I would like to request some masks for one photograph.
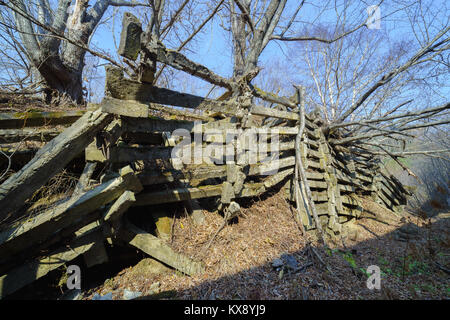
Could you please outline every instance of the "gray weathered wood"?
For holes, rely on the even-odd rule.
[[[4,129],[0,130],[0,143],[11,143],[25,141],[32,141],[47,142],[51,140],[61,133],[62,131],[61,129],[57,129],[53,128],[49,129],[33,128],[25,128],[21,129]]]
[[[122,25],[122,29],[120,37],[120,41],[118,50],[118,54],[128,59],[135,61],[139,54],[141,47],[141,41],[142,25],[137,17],[128,12],[123,13]]]
[[[76,196],[84,192],[85,190],[88,186],[91,178],[93,174],[96,167],[96,163],[94,162],[87,162],[79,179],[72,194],[72,196]]]
[[[38,151],[33,159],[19,171],[7,179],[0,187],[0,206],[2,210],[0,213],[0,221],[13,211],[21,207],[28,198],[51,178],[61,170],[93,140],[94,135],[111,121],[112,115],[103,113],[99,110],[89,111],[61,134],[48,143]]]
[[[134,100],[143,103],[153,103],[176,106],[194,109],[196,108],[221,112],[242,117],[243,113],[238,110],[237,105],[233,105],[227,102],[218,101],[205,98],[198,96],[157,87],[146,83],[142,83],[124,78],[121,70],[116,68],[107,67],[106,84],[106,90],[111,97],[123,100]]]
[[[65,111],[43,112],[27,112],[5,113],[0,113],[0,129],[20,129],[26,127],[34,127],[39,126],[54,125],[69,124],[74,122],[82,116],[86,111],[79,110],[81,111]]]
[[[138,179],[131,172],[96,187],[79,197],[72,198],[66,202],[40,214],[33,218],[10,228],[6,228],[0,232],[0,256],[7,254],[14,254],[23,250],[30,246],[45,242],[51,236],[56,232],[77,223],[85,216],[119,197],[127,190],[139,192],[143,189]]]
[[[181,254],[176,252],[162,240],[144,231],[127,221],[124,229],[120,231],[119,235],[122,239],[145,253],[162,262],[188,275],[193,275],[201,273],[204,271],[204,267],[201,262],[197,262]]]
[[[151,56],[154,56],[158,61],[168,65],[174,68],[188,73],[192,75],[200,78],[206,81],[221,87],[224,87],[228,89],[232,89],[231,81],[228,80],[216,74],[205,67],[190,60],[182,54],[176,51],[165,48],[161,42],[151,41],[145,45],[143,51],[147,53]]]
[[[91,230],[86,234],[81,235],[67,245],[60,248],[41,259],[32,261],[10,271],[6,274],[0,277],[0,298],[7,296],[25,286],[46,275],[51,271],[56,269],[80,255],[87,252],[89,250],[103,237],[102,232],[95,229],[96,230]]]
[[[102,101],[101,106],[101,110],[106,113],[110,113],[118,115],[131,117],[142,118],[149,118],[149,109],[148,105],[140,103],[136,101],[132,100],[121,100],[110,97],[105,97]]]

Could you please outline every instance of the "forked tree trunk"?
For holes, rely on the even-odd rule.
[[[127,6],[132,7],[145,5],[146,2],[102,0],[91,1],[87,0],[62,0],[54,1],[54,8],[53,12],[50,5],[46,6],[44,1],[11,0],[7,6],[13,15],[16,27],[21,41],[20,46],[24,51],[32,64],[38,71],[42,79],[46,102],[56,104],[80,104],[84,102],[82,82],[82,73],[84,65],[84,59],[86,51],[81,47],[89,46],[89,40],[109,6]],[[43,13],[34,17],[33,12]],[[64,36],[72,41],[63,41]],[[78,47],[73,42],[81,44]]]
[[[64,73],[60,73],[50,66],[40,67],[39,70],[40,74],[45,82],[44,96],[46,103],[59,105],[64,104],[82,104],[84,100],[82,85],[82,73],[80,72],[66,70]]]

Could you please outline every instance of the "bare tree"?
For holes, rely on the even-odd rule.
[[[2,14],[2,24],[12,36],[8,39],[16,46],[21,57],[27,60],[27,64],[36,70],[41,78],[45,96],[47,102],[70,102],[81,103],[83,99],[82,76],[85,55],[91,38],[104,14],[110,6],[121,7],[148,6],[148,4],[133,1],[117,0],[98,0],[91,4],[86,0],[59,0],[54,6],[47,0],[38,0],[27,2],[20,0],[12,0],[8,2],[1,1],[0,5],[6,9]]]

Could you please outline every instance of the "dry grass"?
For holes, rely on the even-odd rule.
[[[1,227],[6,227],[12,224],[20,223],[21,221],[29,219],[47,210],[57,204],[68,199],[71,195],[78,181],[78,177],[64,169],[64,170],[53,177],[47,183],[41,187],[30,197],[25,206],[12,217],[8,218],[1,222]]]
[[[177,290],[176,299],[439,299],[449,297],[448,277],[433,264],[429,253],[430,245],[434,248],[435,256],[443,266],[449,253],[448,220],[437,220],[432,222],[432,233],[437,240],[429,244],[430,228],[426,221],[406,213],[400,218],[367,199],[364,203],[379,215],[389,216],[391,222],[381,222],[367,217],[356,222],[357,237],[344,239],[343,245],[331,245],[328,249],[315,247],[327,266],[322,265],[319,261],[310,255],[305,237],[301,236],[292,216],[290,205],[277,194],[242,208],[243,216],[236,222],[227,226],[221,231],[208,251],[202,253],[210,238],[222,224],[222,217],[215,213],[206,213],[206,223],[201,226],[194,225],[189,217],[178,218],[175,223],[173,245],[174,249],[204,263],[207,271],[201,276],[188,277],[175,272],[160,275],[148,274],[146,278],[133,276],[133,268],[126,269],[107,282],[115,285],[101,286],[90,292],[89,298],[96,292],[104,294],[112,290],[114,299],[121,299],[124,288],[149,294],[148,289],[152,283],[159,282],[161,291]],[[271,262],[284,253],[293,254],[301,266],[313,262],[312,266],[296,274],[286,273],[281,275],[271,267]],[[396,241],[393,236],[396,229],[408,223],[417,224],[421,229],[421,240],[408,243]],[[361,271],[374,264],[382,269],[382,290],[369,290],[366,285],[367,276]]]

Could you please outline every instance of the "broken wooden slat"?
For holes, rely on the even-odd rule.
[[[85,216],[108,203],[114,200],[127,190],[139,192],[143,189],[137,178],[132,173],[128,173],[122,176],[104,183],[87,192],[80,197],[72,198],[67,202],[64,203],[14,227],[5,229],[0,232],[0,256],[17,253],[25,249],[29,246],[44,242],[48,238],[57,231],[76,223]]]
[[[96,163],[94,162],[87,162],[79,179],[72,194],[72,197],[82,193],[88,187],[89,183],[90,180],[93,174],[96,167]]]
[[[132,100],[121,100],[109,97],[105,97],[101,104],[101,110],[106,113],[110,113],[118,115],[136,118],[149,118],[149,110],[148,105],[140,103],[136,101]]]
[[[107,211],[102,219],[106,222],[112,227],[114,232],[120,229],[121,225],[121,220],[122,216],[136,200],[133,192],[127,190],[117,199]]]
[[[70,242],[67,246],[63,246],[59,249],[53,252],[47,256],[38,260],[31,261],[18,268],[12,270],[6,274],[0,277],[0,299],[14,292],[40,278],[59,267],[91,249],[99,240],[103,238],[102,231],[90,230],[87,234],[82,235]]]
[[[162,172],[158,171],[146,171],[138,173],[137,176],[143,185],[151,185],[155,184],[168,183],[183,179],[188,179],[191,183],[194,181],[199,181],[211,178],[217,178],[226,176],[226,170],[225,166],[218,166],[206,165],[204,166],[193,167],[187,170],[179,171],[166,171]]]
[[[385,186],[385,185],[382,180],[380,184],[379,183],[380,190],[379,188],[379,192],[381,191],[390,201],[394,206],[397,206],[402,204],[396,197],[394,192]]]
[[[69,124],[74,122],[80,118],[87,111],[65,111],[43,112],[35,112],[32,111],[28,112],[4,113],[0,113],[0,129],[20,129],[26,127],[34,127],[39,126],[54,125]]]
[[[274,186],[282,181],[287,177],[290,175],[292,175],[294,170],[295,169],[291,168],[277,173],[276,174],[271,176],[264,180],[264,186],[267,188]]]
[[[124,78],[122,70],[117,68],[109,67],[106,74],[106,89],[110,96],[117,99],[126,100],[134,100],[143,103],[153,103],[176,106],[194,109],[197,108],[221,112],[242,117],[244,113],[238,109],[237,105],[233,105],[227,102],[223,102],[209,99],[185,93],[182,93],[168,89],[156,87],[151,84],[143,83]]]
[[[291,120],[298,120],[299,118],[298,114],[293,112],[278,110],[272,108],[268,108],[261,106],[259,106],[253,105],[250,110],[251,114],[265,116],[269,117],[286,119]]]
[[[128,12],[125,12],[123,16],[122,25],[122,29],[121,33],[119,46],[118,50],[118,54],[130,60],[135,61],[137,58],[141,49],[141,41],[142,25],[139,20],[135,16]]]
[[[47,142],[51,140],[61,133],[61,129],[50,128],[52,129],[30,128],[25,128],[21,129],[0,129],[0,143],[11,143],[25,141],[32,141]]]
[[[380,200],[381,199],[385,206],[386,207],[391,210],[394,211],[395,204],[385,196],[385,195],[380,189],[377,193],[377,194]]]
[[[210,197],[217,196],[221,195],[222,189],[222,185],[216,185],[212,186],[202,186],[195,188],[180,188],[168,190],[146,193],[141,193],[136,195],[136,201],[135,206],[141,206],[157,204],[183,201],[193,199],[205,198]]]
[[[165,106],[152,103],[150,103],[149,106],[150,109],[162,112],[163,113],[168,113],[172,115],[197,119],[205,121],[214,121],[214,118],[201,114],[187,111],[185,110],[180,110]]]
[[[162,240],[144,231],[127,221],[124,229],[120,231],[119,236],[125,241],[154,258],[188,275],[195,275],[203,272],[204,270],[202,263],[194,261],[187,257],[176,252]]]
[[[143,51],[153,56],[160,62],[168,65],[174,68],[185,72],[202,79],[215,85],[229,89],[231,89],[231,82],[228,80],[218,75],[211,71],[207,68],[190,60],[185,56],[177,51],[167,49],[161,42],[154,41],[150,41],[144,47]]]
[[[19,171],[14,174],[5,181],[0,187],[0,206],[2,210],[0,213],[0,221],[4,218],[11,212],[21,207],[24,203],[33,193],[67,165],[70,161],[85,149],[88,144],[92,141],[95,134],[109,123],[112,119],[112,115],[103,113],[99,110],[89,111],[57,137],[52,140],[36,153],[35,157]]]

